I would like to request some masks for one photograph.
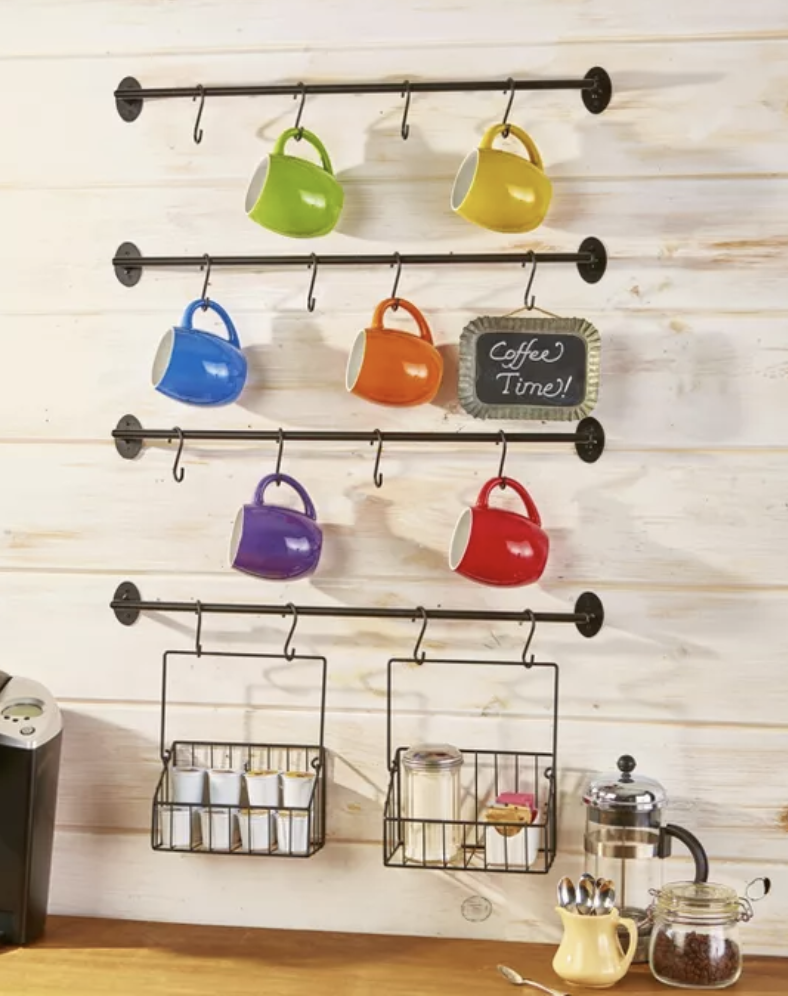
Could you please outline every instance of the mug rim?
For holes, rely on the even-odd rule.
[[[244,530],[246,505],[243,505],[237,512],[230,540],[229,550],[231,567],[235,568],[237,554],[240,548]]]
[[[171,327],[162,338],[156,352],[151,370],[151,381],[154,388],[158,390],[164,379],[169,369],[174,349],[175,337],[175,328]]]
[[[245,211],[249,216],[259,201],[264,191],[270,172],[270,154],[267,154],[256,167],[249,181],[245,202]]]
[[[461,164],[456,174],[451,194],[451,206],[453,210],[458,211],[468,196],[473,187],[477,175],[480,158],[479,154],[480,150],[478,148],[471,151],[465,158]],[[458,190],[461,180],[465,183],[465,188],[461,197],[458,198]],[[466,175],[472,162],[473,166],[469,181]]]
[[[467,506],[460,514],[455,524],[449,550],[449,565],[451,570],[457,571],[462,562],[470,544],[474,509]],[[462,551],[457,557],[457,549],[460,539],[462,539]]]
[[[352,393],[357,385],[363,369],[366,352],[367,329],[362,329],[357,335],[354,341],[349,354],[346,369],[345,382],[347,391]]]

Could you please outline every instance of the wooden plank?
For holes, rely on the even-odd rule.
[[[389,430],[464,430],[474,425],[457,403],[457,344],[460,332],[480,311],[435,310],[427,316],[445,360],[445,383],[434,404],[414,409],[379,409],[348,395],[344,382],[346,357],[356,332],[371,321],[371,310],[336,315],[326,311],[310,316],[293,311],[268,314],[233,307],[233,317],[245,343],[251,371],[240,405],[216,409],[178,408],[150,387],[150,369],[159,339],[169,325],[180,320],[177,308],[140,313],[135,310],[115,315],[20,316],[14,319],[15,334],[9,337],[3,354],[9,369],[37,369],[37,375],[9,408],[0,428],[0,439],[103,440],[123,413],[132,410],[145,426],[167,426],[175,419],[192,428],[276,428],[282,423],[305,428],[321,424],[329,411],[334,428],[364,431],[380,421]],[[603,422],[609,443],[617,447],[705,448],[782,447],[785,441],[784,425],[774,415],[783,403],[788,363],[784,318],[773,315],[647,313],[591,311],[584,314],[602,332],[602,387],[595,415]],[[477,428],[536,428],[532,423],[475,423]],[[198,327],[220,331],[213,315],[199,313]],[[400,311],[391,324],[410,329],[413,322]],[[304,276],[294,272],[290,278],[295,286]],[[44,348],[47,362],[39,362]]]
[[[561,668],[561,718],[686,724],[781,725],[788,710],[788,689],[783,681],[784,592],[702,592],[617,589],[605,584],[599,590],[606,608],[605,628],[593,640],[583,640],[572,626],[539,626],[532,648],[539,657],[557,660]],[[161,656],[165,649],[194,649],[194,616],[145,614],[133,628],[121,628],[107,606],[120,575],[0,573],[0,626],[4,635],[5,669],[39,679],[68,707],[90,701],[157,703],[159,695]],[[326,654],[329,661],[328,710],[380,712],[385,702],[385,663],[390,656],[411,654],[418,627],[413,623],[385,620],[355,621],[309,618],[301,620],[294,643],[302,654]],[[175,701],[239,706],[248,702],[293,708],[293,691],[315,688],[315,670],[292,669],[287,683],[250,681],[250,666],[186,661],[172,672]],[[431,655],[518,660],[528,628],[507,624],[432,623],[428,627],[425,645]],[[144,597],[228,602],[261,599],[284,605],[296,594],[284,584],[252,592],[243,577],[227,573],[220,576],[133,576]],[[285,618],[205,615],[202,638],[206,651],[279,653],[290,625]],[[368,604],[478,607],[478,591],[471,586],[457,587],[449,603],[442,580],[399,583],[393,579],[365,582],[363,596]],[[521,716],[524,704],[506,695],[507,676],[466,667],[454,696],[454,710],[478,715],[494,709]],[[495,606],[516,609],[527,603],[547,611],[569,611],[578,590],[570,580],[552,592],[502,592]],[[294,596],[300,601],[336,607],[361,598],[353,580],[341,580]],[[446,700],[446,674],[438,668],[423,672],[425,710],[441,712]]]
[[[232,180],[244,188],[254,164],[295,117],[291,96],[207,100],[203,116],[204,140],[198,147],[191,138],[196,105],[188,100],[149,101],[137,122],[125,125],[116,114],[111,92],[130,71],[145,85],[172,86],[216,83],[434,78],[457,72],[442,45],[412,47],[410,43],[361,50],[296,48],[158,57],[141,54],[132,66],[127,57],[61,59],[55,70],[60,91],[81,114],[38,116],[51,98],[51,82],[39,59],[0,61],[0,85],[7,97],[0,112],[0,127],[16,136],[0,150],[0,187],[115,188],[161,183],[197,185]],[[461,75],[475,80],[513,76],[582,77],[591,66],[604,65],[613,79],[615,96],[609,111],[598,117],[589,115],[576,92],[519,93],[511,115],[534,135],[552,178],[634,176],[645,177],[785,174],[787,141],[779,95],[787,87],[785,40],[718,41],[710,37],[673,47],[667,72],[664,40],[626,46],[609,40],[567,45],[474,46],[463,50]],[[407,192],[421,179],[440,180],[449,187],[463,157],[504,110],[506,98],[503,93],[416,94],[411,107],[409,141],[402,142],[399,131],[403,102],[399,94],[309,97],[304,120],[325,141],[345,180],[398,181]],[[58,148],[57,170],[52,170],[51,148]]]
[[[571,265],[541,266],[535,289],[540,306],[581,315],[583,309],[731,309],[784,310],[783,262],[788,206],[788,180],[717,180],[703,184],[690,180],[566,182],[559,188],[550,223],[531,237],[508,238],[475,228],[450,212],[446,183],[417,182],[409,196],[397,182],[357,183],[349,192],[341,231],[320,243],[321,251],[343,253],[365,253],[477,251],[576,250],[584,237],[593,233],[607,244],[612,264],[600,284],[586,285]],[[178,310],[202,291],[199,271],[146,273],[137,288],[124,288],[116,281],[109,261],[121,241],[132,240],[147,254],[291,253],[294,247],[251,223],[242,212],[243,185],[216,183],[208,191],[184,186],[114,191],[2,191],[0,210],[17,238],[3,242],[0,257],[7,289],[2,305],[6,314],[102,313],[109,318],[132,308]],[[522,306],[525,278],[520,266],[416,268],[404,274],[400,289],[426,311],[439,307],[508,311]],[[262,311],[303,311],[308,273],[302,270],[215,273],[211,290],[228,308],[255,307]],[[320,312],[367,311],[392,288],[389,268],[367,271],[342,268],[320,274],[317,288]],[[46,273],[46,295],[41,294],[42,273]]]
[[[615,770],[615,760],[622,751],[634,753],[643,772],[664,782],[671,796],[670,819],[688,827],[704,840],[714,863],[732,860],[785,861],[784,794],[776,796],[770,773],[788,748],[788,729],[726,725],[635,724],[632,720],[600,721],[595,716],[573,717],[562,713],[559,734],[559,850],[568,854],[581,852],[585,812],[580,798],[590,772]],[[142,831],[150,827],[150,807],[161,766],[158,752],[159,708],[110,703],[66,704],[63,765],[58,804],[58,824],[68,828]],[[517,689],[523,715],[509,715],[503,696],[475,717],[454,712],[450,670],[446,665],[440,713],[427,703],[420,675],[397,674],[392,747],[421,742],[450,742],[467,749],[541,751],[550,750],[551,722],[544,718],[545,691],[541,675],[523,677]],[[382,810],[389,782],[385,752],[385,718],[380,709],[343,712],[333,707],[326,720],[326,745],[328,749],[327,828],[330,839],[377,842],[382,839]],[[280,709],[260,706],[262,681],[257,679],[245,707],[220,704],[197,707],[174,700],[168,707],[166,740],[197,740],[218,743],[315,743],[317,689],[291,694],[289,706]],[[275,677],[281,685],[289,684],[289,673],[305,665],[279,663]],[[196,760],[211,764],[208,750]],[[243,671],[238,662],[226,662],[235,671]],[[173,670],[190,664],[174,661]],[[501,792],[518,787],[500,784]],[[534,782],[529,790],[544,788]]]
[[[774,513],[785,493],[785,461],[780,453],[741,452],[735,461],[697,454],[613,452],[592,466],[581,465],[571,449],[520,447],[512,453],[506,471],[527,484],[554,544],[541,588],[571,581],[574,590],[593,585],[602,573],[608,583],[733,589],[781,584],[785,578],[782,551],[788,525]],[[109,442],[106,446],[21,444],[4,446],[4,469],[9,480],[26,481],[30,466],[57,467],[52,488],[27,486],[0,494],[0,570],[79,569],[113,573],[137,571],[223,573],[228,570],[228,543],[238,509],[251,498],[259,479],[273,469],[275,445],[188,445],[185,452],[186,482],[179,488],[171,478],[172,448],[150,448],[134,463],[121,460]],[[442,581],[447,600],[470,585],[481,604],[501,604],[501,594],[451,574],[446,561],[454,523],[464,507],[474,502],[484,481],[498,471],[498,453],[472,444],[458,455],[440,444],[412,447],[389,445],[384,456],[385,487],[379,494],[372,483],[372,452],[367,445],[305,447],[288,446],[283,468],[300,480],[312,495],[327,539],[319,571],[301,590],[346,578]],[[245,576],[248,599],[267,598],[267,584]],[[519,606],[533,597],[524,589],[504,595]],[[297,505],[298,497],[282,490],[277,501]],[[361,603],[366,597],[361,585],[347,597]],[[503,507],[519,507],[511,494],[500,497]]]
[[[31,949],[17,951],[4,962],[7,983],[35,992],[102,994],[110,987],[117,996],[135,996],[139,991],[166,996],[178,991],[211,996],[232,978],[235,996],[272,990],[283,996],[310,994],[327,985],[355,993],[376,992],[389,996],[429,996],[474,994],[494,980],[495,965],[502,961],[528,965],[528,974],[555,985],[561,984],[550,968],[555,947],[543,944],[516,949],[502,942],[406,938],[397,943],[385,937],[328,933],[271,931],[52,917],[43,941]],[[760,958],[746,961],[746,970],[737,990],[744,996],[781,992],[788,973],[788,962]],[[634,967],[618,987],[623,994],[643,994],[661,991],[645,965]]]
[[[514,59],[521,49],[520,39],[539,44],[574,43],[596,38],[627,41],[746,35],[782,36],[788,33],[788,18],[781,0],[757,0],[743,9],[727,3],[723,8],[709,0],[693,4],[689,9],[675,0],[669,0],[657,10],[634,8],[624,0],[608,0],[603,10],[591,13],[581,0],[554,5],[546,1],[517,10],[504,0],[495,0],[482,8],[437,0],[425,5],[413,0],[399,6],[395,20],[382,8],[359,1],[322,3],[317,14],[310,0],[296,0],[285,8],[262,6],[249,0],[234,0],[218,10],[206,0],[191,0],[174,8],[151,0],[104,5],[86,0],[34,0],[28,17],[11,19],[4,27],[0,57],[124,54],[164,54],[187,51],[257,51],[285,47],[316,49],[341,47],[354,52],[372,45],[380,49],[441,44],[460,49],[500,42],[512,43]]]
[[[421,932],[431,935],[558,943],[560,932],[555,910],[554,883],[564,872],[576,876],[582,868],[576,859],[557,862],[549,876],[468,875],[415,872],[383,868],[378,847],[358,845],[333,845],[306,862],[205,855],[155,854],[141,835],[97,835],[63,832],[57,834],[51,907],[54,913],[89,915],[296,929],[353,931],[365,918],[379,923],[385,909],[385,924],[377,928],[393,935]],[[783,944],[788,870],[782,866],[770,869],[774,885],[769,900],[759,905],[756,918],[742,929],[746,954],[779,952]],[[754,874],[751,862],[721,864],[715,870],[715,881],[731,884],[741,891]],[[480,922],[464,918],[461,904],[469,897],[482,895],[493,906],[489,919]],[[330,905],[330,918],[326,916],[326,895],[342,897]]]

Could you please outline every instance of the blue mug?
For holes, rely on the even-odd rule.
[[[177,401],[200,406],[214,406],[228,404],[236,400],[243,390],[247,375],[247,361],[241,350],[237,332],[227,312],[213,301],[194,300],[186,309],[180,325],[168,330],[160,344],[153,364],[152,381],[156,390]],[[193,328],[193,319],[197,310],[205,305],[219,315],[227,330],[228,340],[214,334]]]

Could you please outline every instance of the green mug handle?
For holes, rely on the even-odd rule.
[[[525,147],[531,161],[540,171],[544,172],[543,160],[535,144],[529,135],[521,128],[516,125],[500,123],[492,126],[486,131],[480,143],[479,149],[491,149],[496,136],[508,128],[509,132],[519,139]]]
[[[317,136],[306,129],[296,128],[291,128],[282,133],[275,144],[271,154],[279,155],[283,154],[286,143],[292,138],[300,134],[305,139],[316,149],[320,156],[323,169],[328,173],[333,176],[333,168],[327,150]]]

